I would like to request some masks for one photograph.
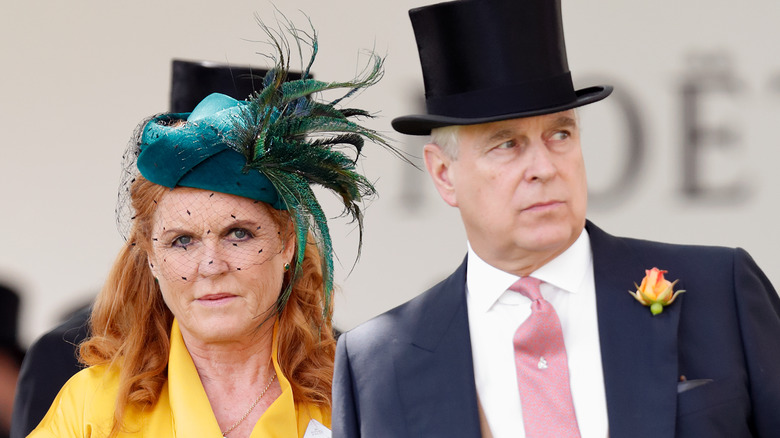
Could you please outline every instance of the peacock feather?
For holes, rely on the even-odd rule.
[[[378,82],[383,74],[383,59],[372,52],[366,68],[352,80],[344,82],[326,82],[313,79],[310,72],[318,50],[317,34],[310,22],[311,30],[307,32],[297,28],[286,18],[278,29],[269,27],[257,19],[277,54],[271,57],[276,65],[263,77],[263,88],[251,96],[242,111],[228,144],[246,158],[246,170],[252,169],[261,172],[271,181],[290,213],[294,226],[298,249],[293,278],[300,273],[308,232],[313,232],[322,257],[322,269],[325,292],[324,311],[329,310],[333,286],[333,248],[326,217],[311,188],[314,183],[331,190],[339,196],[344,206],[344,214],[350,215],[357,224],[359,232],[358,257],[362,246],[363,218],[359,203],[365,198],[375,194],[375,187],[366,177],[357,172],[355,166],[366,141],[378,144],[404,159],[409,161],[380,134],[359,124],[355,118],[371,116],[366,110],[352,108],[339,108],[340,103],[357,92]],[[301,79],[288,81],[292,49],[290,39],[301,58],[302,72]],[[291,293],[291,282],[277,300],[277,310],[282,311]],[[335,91],[337,98],[326,102],[320,98],[322,93]],[[303,58],[307,46],[311,55],[306,63]],[[354,149],[354,158],[345,153],[345,149]]]

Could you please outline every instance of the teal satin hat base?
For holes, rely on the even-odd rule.
[[[245,156],[229,147],[229,137],[239,121],[245,101],[239,101],[223,94],[213,93],[207,97],[190,113],[161,115],[151,119],[143,128],[137,166],[142,176],[154,183],[171,188],[178,186],[195,188],[235,195],[267,203],[279,210],[287,208],[271,181],[261,171],[246,168]]]
[[[286,207],[269,179],[259,171],[251,169],[242,172],[246,162],[242,155],[231,149],[226,149],[208,158],[179,179],[178,186],[195,188],[236,195],[270,204],[274,209],[285,210]]]

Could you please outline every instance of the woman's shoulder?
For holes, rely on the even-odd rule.
[[[88,367],[80,371],[70,378],[60,391],[57,398],[68,403],[84,404],[84,406],[93,409],[109,405],[113,407],[119,387],[119,382],[120,370],[118,366],[100,365]]]
[[[95,365],[83,369],[70,378],[61,391],[70,390],[68,391],[83,393],[85,397],[94,396],[100,394],[111,393],[111,400],[114,400],[119,386],[120,370],[119,366],[101,365]]]
[[[90,426],[105,424],[109,425],[113,416],[113,410],[119,385],[119,367],[100,365],[86,368],[73,375],[61,389],[42,421],[30,436],[37,437],[62,436],[85,436],[85,430]]]

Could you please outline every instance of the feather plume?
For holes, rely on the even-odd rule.
[[[295,230],[297,249],[294,278],[299,274],[309,229],[313,232],[322,255],[322,268],[325,291],[324,309],[329,309],[333,285],[333,250],[326,217],[311,188],[313,183],[334,191],[344,204],[344,214],[350,215],[357,224],[359,232],[358,259],[362,243],[363,216],[359,203],[365,198],[375,194],[375,188],[369,180],[354,169],[366,140],[381,146],[408,162],[407,158],[379,133],[361,125],[353,119],[357,117],[371,117],[367,111],[354,108],[339,108],[338,104],[360,90],[375,84],[382,78],[384,59],[374,53],[370,53],[370,61],[362,73],[352,80],[343,82],[326,82],[313,79],[310,74],[318,49],[317,34],[312,25],[309,32],[297,28],[285,18],[278,29],[270,28],[257,19],[276,51],[275,65],[263,79],[264,88],[250,97],[229,141],[230,146],[246,157],[246,168],[262,172],[272,182],[291,215]],[[287,74],[290,68],[291,46],[288,34],[297,50],[303,67],[304,46],[312,52],[299,80],[287,81]],[[317,99],[324,91],[342,90],[338,98],[327,102]],[[286,303],[292,288],[288,287],[277,300],[277,308],[280,312]],[[354,159],[342,151],[344,147],[354,149]]]

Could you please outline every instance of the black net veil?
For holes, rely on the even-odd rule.
[[[240,275],[248,280],[247,285],[273,281],[282,281],[283,265],[289,261],[281,258],[271,268],[262,266],[282,253],[287,245],[294,245],[288,213],[274,209],[268,204],[239,196],[212,191],[185,187],[157,189],[161,196],[153,197],[153,210],[148,260],[150,269],[161,284],[173,286],[210,279],[212,275],[232,271],[243,271]],[[123,156],[116,210],[117,228],[128,245],[135,245],[139,243],[130,241],[136,218],[132,197],[134,192],[154,185],[141,177],[136,165],[141,135],[146,124],[155,117],[149,117],[137,126]],[[259,314],[271,310],[276,296],[256,310]]]
[[[115,209],[115,218],[118,231],[125,242],[129,239],[135,213],[131,200],[131,188],[137,179],[140,173],[137,167],[137,159],[140,152],[141,137],[143,133],[143,129],[150,120],[154,119],[158,115],[154,115],[142,120],[136,127],[130,139],[122,156],[120,174],[120,178]]]
[[[220,272],[249,270],[268,261],[281,253],[284,247],[284,243],[278,218],[271,207],[264,203],[233,195],[199,189],[179,187],[166,192],[158,203],[152,224],[150,266],[157,277],[173,282],[197,281],[203,276]]]

